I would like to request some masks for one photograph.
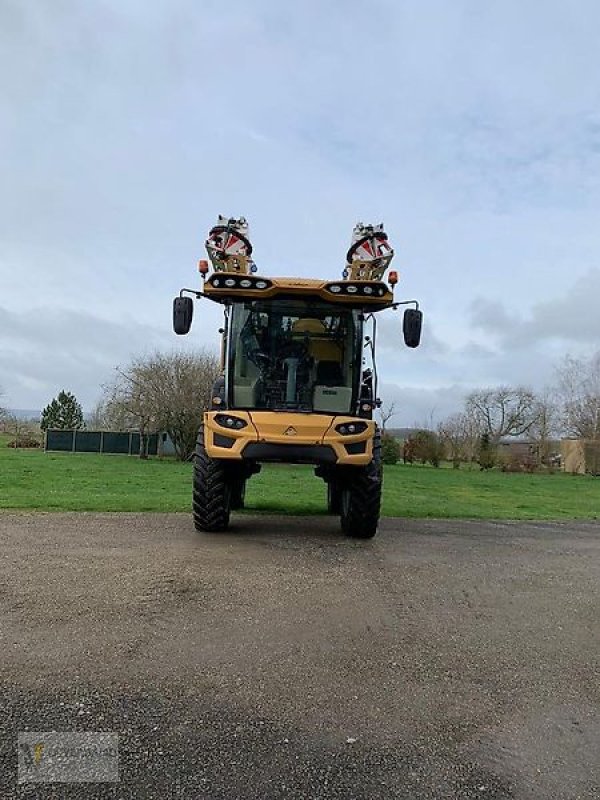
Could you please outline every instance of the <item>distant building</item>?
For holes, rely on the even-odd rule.
[[[591,474],[596,476],[600,475],[600,441],[595,440],[575,439],[566,439],[561,441],[561,451],[564,471],[573,474]]]
[[[539,441],[515,438],[501,440],[497,447],[497,458],[500,465],[510,469],[520,469],[529,471],[540,466],[556,468],[561,468],[563,460],[561,452],[561,444],[559,440],[549,440],[542,445]]]

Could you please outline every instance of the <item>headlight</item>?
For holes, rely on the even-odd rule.
[[[343,435],[354,435],[362,433],[368,428],[368,424],[363,421],[357,421],[353,422],[349,422],[340,424],[335,427],[335,430],[339,433]]]
[[[246,427],[248,423],[243,419],[225,414],[215,414],[215,420],[217,424],[225,428],[238,430]]]

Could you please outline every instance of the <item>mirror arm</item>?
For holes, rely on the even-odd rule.
[[[202,292],[195,290],[184,288],[180,290],[179,296],[182,297],[186,294],[190,295],[195,296],[196,299],[200,299],[206,295]]]
[[[391,308],[395,310],[399,307],[402,306],[410,305],[414,305],[415,309],[415,310],[419,310],[419,304],[417,300],[406,300],[408,301],[394,302],[391,306]]]

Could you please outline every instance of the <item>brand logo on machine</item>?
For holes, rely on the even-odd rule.
[[[291,426],[287,428],[284,435],[293,436],[297,434],[297,430],[292,426]]]

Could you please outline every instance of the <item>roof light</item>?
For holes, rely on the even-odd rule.
[[[235,279],[231,278],[225,280],[225,286],[229,287],[233,287],[237,284],[236,283]]]
[[[358,287],[355,285],[351,285],[353,284],[346,286],[346,292],[350,294],[353,294],[357,292],[358,291]]]
[[[373,289],[371,286],[365,285],[363,288],[363,293],[367,295],[369,295],[373,294]]]
[[[240,282],[240,286],[244,288],[248,288],[252,287],[252,281],[248,279],[242,279]]]
[[[332,285],[328,288],[331,292],[336,294],[341,292],[341,286],[337,285]]]

